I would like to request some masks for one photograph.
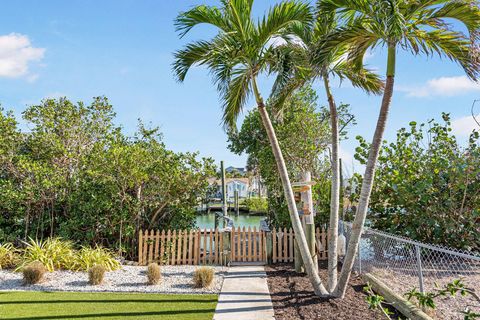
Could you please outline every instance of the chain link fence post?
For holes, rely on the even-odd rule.
[[[424,282],[422,266],[421,255],[420,247],[417,245],[415,245],[417,270],[418,273],[419,283],[420,292],[422,293],[426,292],[424,290]]]

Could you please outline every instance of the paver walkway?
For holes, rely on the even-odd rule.
[[[267,278],[264,267],[260,265],[244,265],[240,266],[232,266],[225,277],[213,320],[274,320],[274,313],[267,282]]]

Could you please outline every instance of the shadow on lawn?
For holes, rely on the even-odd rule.
[[[94,318],[109,317],[107,318],[116,317],[120,319],[123,317],[131,317],[152,316],[173,315],[192,314],[209,313],[213,313],[216,309],[206,309],[204,310],[189,310],[167,311],[138,312],[122,313],[98,313],[94,314],[74,315],[61,315],[49,316],[27,317],[1,318],[4,320],[44,320],[67,319],[75,319]]]

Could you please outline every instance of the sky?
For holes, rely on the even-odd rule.
[[[178,13],[199,4],[218,4],[218,1],[182,0],[173,1],[143,0],[24,0],[3,2],[0,18],[0,103],[6,110],[13,110],[19,118],[28,105],[39,104],[43,98],[65,96],[74,101],[90,102],[94,96],[107,96],[117,112],[116,123],[131,135],[135,130],[139,120],[160,127],[168,148],[177,151],[199,151],[202,156],[212,157],[218,161],[224,160],[227,166],[243,167],[247,157],[233,154],[227,149],[227,138],[221,123],[221,102],[207,70],[201,67],[192,68],[184,83],[175,82],[171,68],[174,51],[180,49],[189,41],[210,38],[216,31],[208,26],[200,26],[181,40],[176,33],[173,22]],[[442,111],[450,113],[453,120],[454,132],[461,141],[466,141],[469,133],[477,126],[470,114],[473,101],[480,98],[480,86],[465,77],[461,68],[450,61],[411,55],[400,51],[397,60],[396,84],[390,116],[385,136],[386,140],[394,140],[397,129],[407,126],[410,121],[424,122],[432,118],[439,119]],[[341,155],[347,169],[359,171],[359,165],[352,159],[357,142],[354,137],[360,135],[370,140],[373,134],[381,98],[367,95],[345,83],[334,82],[333,92],[337,102],[349,103],[357,121],[357,125],[349,130],[349,139],[341,142]],[[369,53],[366,63],[381,74],[385,74],[386,52],[380,48]],[[259,16],[277,1],[256,0],[253,13]],[[262,95],[268,97],[272,79],[263,79],[260,84]],[[325,105],[326,101],[321,84],[315,82],[314,87],[319,93],[319,105]],[[252,109],[254,105],[252,100],[246,110]],[[480,102],[475,109],[480,114]]]

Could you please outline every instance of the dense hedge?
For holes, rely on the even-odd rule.
[[[139,228],[152,227],[187,228],[193,225],[195,217],[194,209],[200,196],[205,195],[208,177],[214,174],[213,159],[199,159],[196,153],[176,153],[167,149],[157,128],[147,129],[140,123],[137,132],[132,136],[125,135],[120,128],[114,125],[115,114],[107,99],[99,96],[89,106],[82,103],[74,104],[65,98],[44,100],[40,105],[30,106],[23,112],[21,120],[17,120],[13,113],[0,110],[0,242],[22,239],[58,236],[85,245],[102,245],[134,254],[136,232]]]

